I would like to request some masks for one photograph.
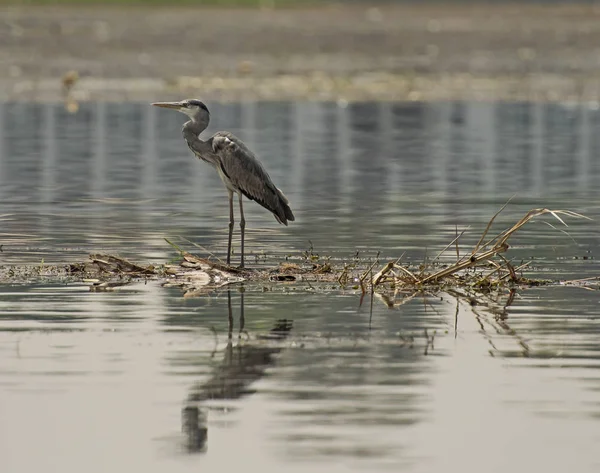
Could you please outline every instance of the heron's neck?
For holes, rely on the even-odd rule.
[[[186,141],[190,144],[199,141],[203,141],[199,139],[199,135],[207,128],[208,124],[200,121],[190,120],[183,125],[182,133]]]
[[[205,141],[199,138],[200,133],[206,129],[208,124],[192,120],[190,120],[183,125],[182,133],[190,149],[201,159],[208,162],[214,166],[214,161],[210,157],[212,154],[212,147],[210,141]]]

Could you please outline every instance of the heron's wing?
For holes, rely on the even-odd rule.
[[[218,156],[220,169],[229,180],[234,188],[250,199],[255,201],[265,208],[273,213],[278,221],[286,225],[288,221],[293,221],[294,217],[286,197],[273,183],[268,174],[256,157],[239,138],[228,132],[219,132],[212,136],[212,146],[214,154]]]

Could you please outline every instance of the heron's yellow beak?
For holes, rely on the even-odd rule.
[[[151,104],[154,106],[165,108],[179,110],[183,108],[185,106],[180,102],[157,102]]]

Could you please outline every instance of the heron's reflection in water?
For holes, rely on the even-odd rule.
[[[223,361],[214,371],[209,379],[203,383],[194,387],[187,399],[186,404],[182,411],[182,429],[186,436],[186,446],[189,453],[206,451],[208,434],[208,419],[209,407],[204,404],[208,400],[226,400],[237,399],[255,392],[251,387],[253,383],[261,378],[267,368],[275,363],[274,355],[280,352],[283,348],[280,342],[286,338],[292,328],[292,321],[287,319],[279,319],[267,334],[255,337],[255,342],[245,341],[234,346],[232,337],[234,323],[231,296],[231,291],[228,290],[228,342],[224,352]],[[242,291],[238,340],[244,330],[244,294]]]

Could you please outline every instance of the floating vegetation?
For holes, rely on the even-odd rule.
[[[294,291],[305,285],[307,290],[319,290],[345,289],[360,290],[362,294],[376,294],[391,308],[400,294],[402,304],[419,293],[434,295],[443,292],[452,293],[477,299],[479,295],[512,288],[557,284],[595,289],[600,277],[566,281],[557,281],[527,278],[522,274],[531,262],[515,265],[503,255],[509,250],[509,239],[524,226],[539,217],[549,215],[566,227],[565,217],[591,220],[584,215],[568,210],[532,209],[513,225],[491,237],[491,229],[497,217],[507,207],[508,201],[489,221],[477,243],[467,251],[462,250],[459,244],[466,231],[457,234],[432,260],[421,263],[403,262],[402,256],[382,265],[378,258],[361,259],[358,254],[346,261],[321,256],[315,252],[312,244],[296,258],[290,257],[276,267],[252,269],[231,267],[212,255],[206,258],[189,253],[171,241],[166,240],[179,254],[181,259],[178,263],[142,266],[115,255],[92,254],[86,262],[57,267],[45,265],[25,271],[15,267],[0,267],[0,279],[6,282],[56,276],[89,283],[91,290],[110,290],[140,279],[160,281],[163,286],[180,287],[187,296],[201,295],[222,287],[237,283],[255,284],[265,290],[274,290],[283,283],[295,282]],[[442,256],[452,250],[456,253],[455,261],[449,264],[447,257],[442,261]]]
[[[486,241],[494,220],[506,206],[505,204],[489,221],[481,237],[473,249],[460,257],[459,250],[459,241],[464,232],[456,236],[434,259],[431,263],[420,268],[419,272],[411,271],[410,266],[400,265],[400,259],[388,263],[370,279],[372,286],[379,287],[387,285],[393,288],[405,288],[418,289],[428,287],[468,286],[473,287],[496,287],[510,283],[516,284],[539,285],[546,281],[527,279],[517,274],[530,264],[525,263],[515,267],[503,255],[509,248],[508,241],[513,234],[535,218],[544,215],[549,214],[556,218],[562,225],[567,226],[560,215],[591,220],[586,216],[567,210],[550,210],[545,208],[533,209],[512,226]],[[454,246],[457,257],[456,262],[437,269],[433,264],[438,261],[442,255]],[[479,271],[466,271],[475,268]]]
[[[523,269],[529,266],[530,262],[526,262],[516,267],[503,255],[509,250],[508,242],[512,235],[537,217],[549,214],[566,227],[567,225],[561,216],[591,220],[590,218],[578,213],[566,210],[552,210],[544,208],[533,209],[528,212],[516,223],[493,237],[489,237],[491,228],[496,218],[507,206],[508,201],[490,220],[475,246],[461,256],[459,246],[459,242],[465,232],[461,232],[428,263],[420,265],[416,268],[407,264],[401,264],[401,258],[387,263],[375,274],[369,273],[368,285],[362,282],[365,278],[361,278],[362,297],[368,290],[390,308],[407,303],[418,295],[434,295],[445,293],[467,300],[473,305],[487,305],[492,309],[497,303],[501,293],[508,293],[507,301],[502,305],[501,314],[513,302],[516,287],[531,287],[554,284],[569,284],[583,286],[600,278],[592,278],[575,281],[557,281],[525,278],[522,274]],[[456,261],[450,264],[440,264],[439,261],[443,254],[454,248],[456,253]]]

